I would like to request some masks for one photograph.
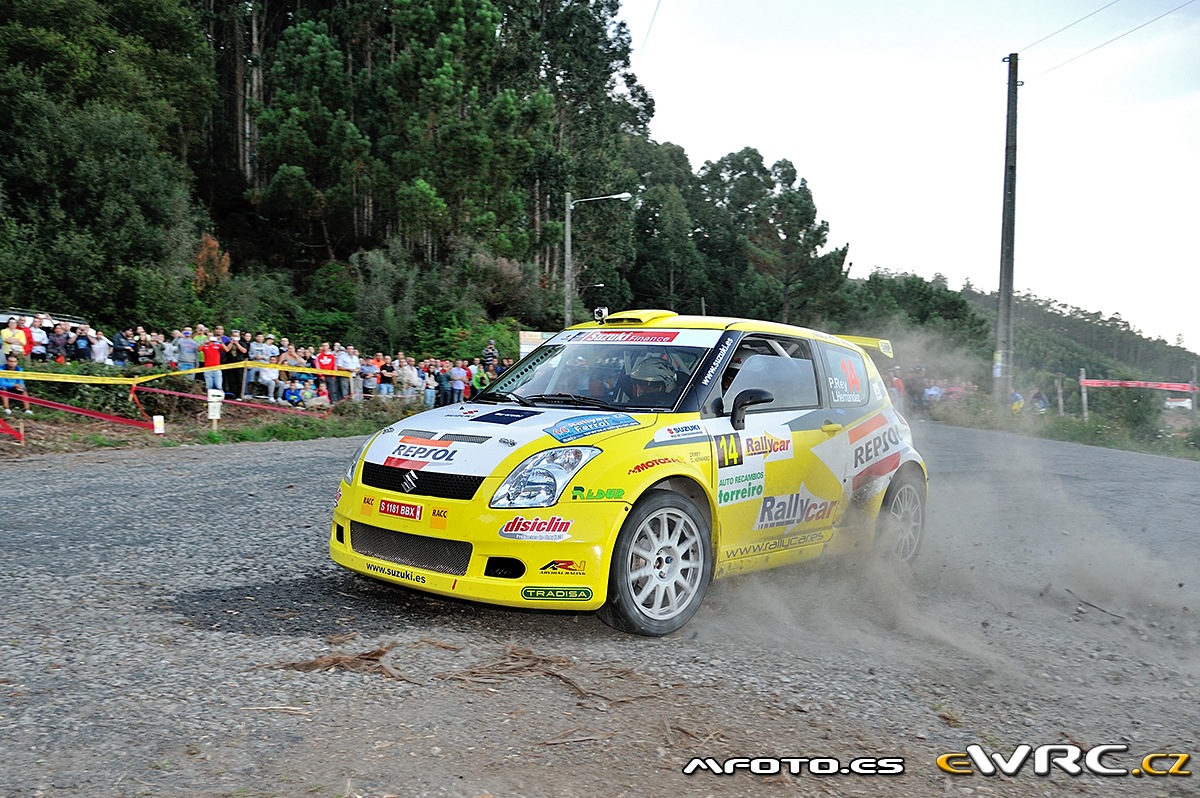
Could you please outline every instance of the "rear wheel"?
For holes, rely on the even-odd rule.
[[[924,537],[926,491],[923,482],[907,473],[894,479],[884,497],[877,524],[876,543],[879,550],[887,556],[901,562],[913,560],[919,552]]]
[[[687,499],[671,491],[657,490],[649,493],[636,504],[623,526],[615,544],[610,572],[607,604],[597,613],[606,624],[623,631],[650,636],[666,635],[681,628],[698,610],[712,577],[711,532],[700,511]]]

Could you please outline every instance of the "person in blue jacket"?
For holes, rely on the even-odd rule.
[[[28,396],[28,392],[22,379],[15,379],[7,376],[0,377],[0,391]],[[6,357],[5,365],[0,368],[0,372],[22,372],[17,355],[9,353]],[[8,416],[12,414],[9,404],[9,398],[7,394],[0,396],[4,414]],[[28,399],[23,400],[26,415],[33,415]]]

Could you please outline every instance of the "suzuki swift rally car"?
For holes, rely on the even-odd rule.
[[[592,610],[617,629],[648,635],[665,635],[683,626],[697,611],[712,578],[802,561],[870,545],[902,561],[917,555],[925,528],[926,468],[865,347],[892,356],[888,341],[835,336],[781,324],[645,310],[624,312],[564,330],[512,367],[472,400],[410,416],[370,438],[352,461],[338,492],[330,540],[332,560],[360,574],[437,594],[517,607]]]

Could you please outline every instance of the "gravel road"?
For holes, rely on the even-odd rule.
[[[697,618],[673,638],[647,639],[614,633],[590,614],[523,612],[433,598],[352,576],[328,561],[326,538],[336,482],[360,439],[33,456],[4,462],[0,506],[4,507],[0,658],[0,796],[590,796],[1107,796],[1200,796],[1200,777],[1036,776],[1030,763],[1016,776],[945,775],[934,760],[973,743],[1006,754],[1019,744],[1128,745],[1105,762],[1132,769],[1147,752],[1200,754],[1200,575],[1193,538],[1200,525],[1200,464],[922,423],[914,432],[932,473],[928,537],[916,567],[898,573],[872,561],[827,562],[717,583]],[[904,774],[891,776],[681,773],[691,757],[904,757]],[[312,671],[304,664],[340,656],[345,668]]]

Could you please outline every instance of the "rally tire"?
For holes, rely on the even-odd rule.
[[[875,548],[882,556],[897,562],[909,562],[915,559],[919,553],[924,537],[926,514],[926,491],[924,480],[915,478],[912,471],[898,475],[889,486],[882,503],[876,527]]]
[[[694,504],[681,495],[667,490],[653,490],[638,501],[623,525],[614,547],[610,570],[607,602],[597,613],[605,623],[621,631],[648,636],[662,636],[677,631],[689,621],[699,608],[712,578],[713,562],[710,526]]]

